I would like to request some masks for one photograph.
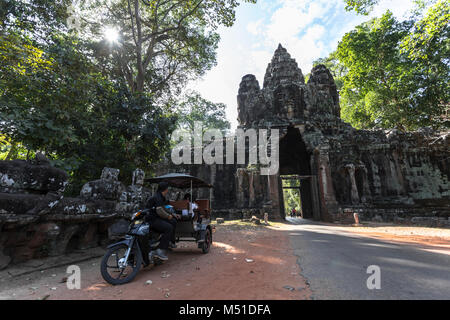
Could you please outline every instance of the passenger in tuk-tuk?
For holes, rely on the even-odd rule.
[[[195,200],[191,202],[191,196],[188,192],[184,197],[184,200],[188,200],[189,201],[189,205],[188,208],[190,209],[183,209],[182,212],[182,216],[184,217],[188,217],[193,218],[195,214],[194,210],[198,210],[198,206],[195,202]]]
[[[160,182],[156,193],[147,203],[147,208],[151,209],[149,215],[147,216],[147,220],[150,224],[151,228],[157,232],[162,234],[159,247],[154,254],[162,260],[168,260],[167,253],[167,249],[176,247],[175,240],[175,232],[177,221],[180,216],[168,211],[166,208],[168,202],[165,197],[167,196],[169,186],[167,182]]]

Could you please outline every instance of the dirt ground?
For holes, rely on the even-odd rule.
[[[85,300],[96,299],[167,299],[186,300],[195,299],[206,300],[210,299],[225,300],[241,299],[246,300],[269,299],[274,300],[309,299],[311,294],[307,282],[301,275],[301,271],[289,246],[288,232],[279,228],[251,225],[247,223],[230,223],[218,225],[213,237],[213,245],[209,254],[202,254],[194,243],[180,242],[177,249],[170,253],[169,260],[161,266],[142,269],[132,283],[119,286],[113,286],[106,283],[100,275],[100,258],[82,262],[78,264],[81,269],[81,290],[69,290],[63,281],[66,276],[66,268],[62,267],[12,278],[0,282],[0,299],[81,299]],[[149,279],[152,283],[147,285]]]
[[[310,299],[312,294],[307,281],[301,274],[301,270],[289,244],[289,235],[301,226],[287,223],[275,223],[271,222],[270,226],[258,226],[237,221],[231,221],[218,225],[213,236],[214,241],[210,253],[203,255],[194,243],[182,242],[178,244],[178,248],[171,252],[169,261],[160,266],[142,269],[132,283],[119,286],[113,286],[106,283],[100,275],[100,257],[77,263],[81,270],[81,290],[69,290],[63,281],[67,275],[65,266],[12,277],[0,277],[0,299],[47,299],[51,300],[66,299],[81,299],[85,300],[100,299],[162,299],[189,300],[193,299],[206,300],[233,300],[237,299],[248,300],[266,299],[273,300],[293,300]],[[337,230],[352,232],[362,236],[398,243],[406,244],[441,253],[450,254],[450,229],[444,229],[376,223],[369,222],[360,227],[332,224]]]

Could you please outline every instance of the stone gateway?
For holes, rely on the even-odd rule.
[[[237,98],[239,129],[280,129],[279,154],[280,163],[278,173],[270,176],[262,176],[258,166],[249,165],[247,149],[246,165],[234,164],[192,165],[175,165],[168,163],[159,166],[160,172],[175,171],[187,172],[212,183],[215,187],[212,193],[214,211],[216,216],[227,218],[249,218],[253,215],[263,216],[268,212],[270,219],[283,219],[285,214],[282,187],[282,179],[299,179],[303,217],[327,221],[341,221],[354,222],[353,213],[358,212],[360,218],[390,221],[420,221],[442,226],[449,225],[450,201],[449,165],[450,161],[450,131],[440,132],[424,129],[414,132],[403,132],[397,129],[385,130],[357,130],[340,119],[339,95],[332,74],[323,64],[313,67],[307,84],[297,63],[280,44],[266,70],[262,89],[254,75],[245,75],[240,84]],[[199,197],[210,196],[199,191]]]

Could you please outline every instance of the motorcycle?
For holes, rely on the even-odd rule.
[[[159,246],[161,235],[150,230],[150,225],[145,220],[145,215],[149,213],[148,209],[136,212],[132,216],[131,221],[127,232],[122,240],[107,247],[107,251],[103,257],[101,263],[101,274],[105,281],[113,285],[118,285],[131,282],[136,276],[142,266],[144,259],[144,255],[149,255],[150,264],[159,265],[164,262],[153,254]],[[144,241],[149,241],[148,246],[145,245]]]

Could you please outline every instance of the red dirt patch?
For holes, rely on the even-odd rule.
[[[15,299],[35,299],[50,295],[48,299],[164,299],[188,300],[193,299],[207,300],[211,299],[224,300],[241,299],[245,300],[268,299],[273,300],[308,299],[312,293],[300,273],[300,269],[289,245],[288,236],[286,232],[260,227],[236,225],[218,225],[213,237],[214,242],[209,254],[202,254],[194,243],[179,243],[177,248],[170,255],[169,261],[162,265],[141,270],[132,283],[119,286],[108,285],[101,277],[99,267],[100,259],[81,263],[82,290],[68,290],[65,284],[58,281],[67,274],[62,270],[54,277],[48,276],[20,288],[7,290],[9,292],[0,292],[3,296],[12,292],[16,293]],[[285,286],[291,287],[296,290],[286,290]],[[161,277],[164,271],[169,277]],[[146,280],[151,280],[153,284],[146,284]],[[49,270],[48,274],[57,273]],[[254,260],[247,263],[246,259]],[[31,290],[33,286],[39,287]]]

